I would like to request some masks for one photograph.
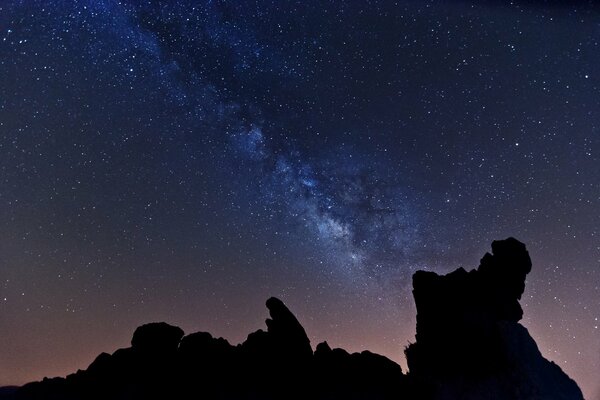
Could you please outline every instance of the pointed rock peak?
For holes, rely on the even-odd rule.
[[[184,331],[180,328],[176,326],[170,325],[164,322],[160,322],[156,323],[151,323],[140,326],[135,331],[131,343],[134,349],[146,351],[175,351],[177,348],[181,339],[184,335]]]
[[[292,330],[300,329],[304,332],[303,328],[296,318],[280,299],[272,297],[267,300],[266,305],[269,310],[271,319],[267,319],[266,321],[268,332],[277,334],[279,329]]]
[[[277,340],[288,345],[292,345],[297,352],[312,355],[312,350],[310,342],[304,329],[292,312],[288,309],[282,301],[274,297],[267,299],[266,305],[269,310],[271,318],[266,320],[266,324],[270,335]]]
[[[299,325],[299,323],[296,318],[280,299],[272,297],[266,301],[266,305],[269,310],[270,315],[272,320],[287,321]]]
[[[97,356],[95,360],[90,364],[87,370],[91,373],[99,373],[110,368],[111,362],[111,356],[107,353],[103,352]]]
[[[325,341],[318,344],[315,351],[315,356],[318,356],[330,353],[332,350],[327,341]]]

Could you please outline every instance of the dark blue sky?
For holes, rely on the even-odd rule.
[[[265,298],[278,295],[296,312],[313,339],[356,350],[368,348],[403,362],[402,349],[414,336],[414,312],[410,290],[410,274],[423,267],[444,273],[459,266],[475,267],[492,240],[513,235],[527,244],[535,263],[524,298],[525,322],[546,356],[555,361],[579,382],[588,397],[597,396],[596,373],[600,367],[600,232],[600,176],[599,9],[591,2],[419,2],[81,1],[8,1],[0,6],[0,329],[5,339],[0,342],[0,384],[18,383],[85,367],[97,353],[126,345],[136,324],[165,319],[189,330],[210,330],[235,342],[262,325]]]

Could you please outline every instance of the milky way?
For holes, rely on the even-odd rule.
[[[282,298],[298,316],[313,339],[354,350],[369,348],[403,363],[402,349],[414,336],[414,312],[409,286],[413,271],[425,268],[443,273],[459,266],[475,267],[492,240],[514,236],[527,244],[535,264],[523,299],[525,322],[546,357],[555,361],[579,382],[588,398],[599,395],[595,377],[600,366],[600,242],[599,238],[600,174],[599,13],[594,3],[528,2],[510,6],[501,2],[358,2],[34,1],[5,1],[0,7],[0,252],[0,384],[16,384],[85,367],[97,353],[126,345],[134,326],[156,319],[179,324],[188,331],[209,330],[236,342],[263,324],[265,299],[273,295]]]

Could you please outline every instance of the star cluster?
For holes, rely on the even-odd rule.
[[[523,300],[525,321],[545,356],[555,361],[580,383],[587,397],[599,395],[595,376],[600,364],[600,217],[600,96],[598,10],[594,3],[461,1],[274,2],[266,1],[9,0],[0,5],[0,326],[0,384],[16,384],[85,367],[97,353],[126,345],[135,325],[153,320],[167,320],[188,330],[209,330],[236,343],[262,324],[264,299],[278,295],[296,312],[313,339],[354,350],[369,348],[403,363],[402,349],[415,335],[410,277],[417,268],[443,273],[459,266],[474,268],[492,240],[513,235],[527,244],[535,264]]]

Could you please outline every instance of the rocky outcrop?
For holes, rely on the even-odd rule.
[[[265,400],[286,399],[398,399],[404,388],[404,378],[400,366],[385,357],[368,352],[350,354],[340,349],[331,350],[325,343],[315,355],[305,330],[291,311],[279,299],[270,298],[266,303],[270,316],[266,321],[267,329],[251,333],[243,343],[233,346],[222,338],[215,338],[208,332],[198,332],[185,336],[180,328],[163,323],[146,324],[136,329],[129,348],[120,349],[112,354],[102,353],[86,369],[63,378],[45,379],[40,382],[30,383],[19,389],[15,395],[17,399],[57,399],[64,400],[87,399],[111,399],[198,398],[230,400],[257,399]]]
[[[311,358],[313,353],[308,336],[302,326],[281,300],[272,297],[267,300],[266,305],[269,310],[271,319],[265,320],[270,338],[276,351],[287,357],[297,359],[300,361],[307,361]]]
[[[242,392],[236,392],[232,398],[253,398],[276,399],[291,396],[298,399],[309,398],[312,388],[309,383],[311,379],[311,364],[313,353],[309,340],[302,326],[281,300],[272,297],[266,301],[266,305],[269,310],[270,318],[266,320],[267,331],[259,330],[247,336],[247,340],[236,348],[236,369],[239,383],[246,389]]]
[[[181,328],[162,322],[158,323],[151,323],[143,325],[137,328],[134,333],[131,342],[132,348],[138,351],[149,352],[173,352],[177,350],[180,340],[184,336],[184,332]]]
[[[492,253],[484,255],[478,268],[468,272],[461,268],[444,276],[419,270],[413,277],[414,295],[417,308],[417,340],[405,350],[410,371],[406,376],[397,364],[385,357],[367,351],[351,354],[342,349],[332,348],[325,342],[319,344],[314,353],[305,330],[290,310],[279,299],[271,298],[266,303],[270,316],[266,321],[267,329],[251,333],[243,343],[235,346],[206,332],[198,332],[185,336],[180,328],[163,323],[146,324],[135,330],[130,347],[99,355],[85,371],[79,371],[64,378],[56,378],[28,384],[17,390],[0,391],[0,399],[46,399],[65,400],[191,398],[230,400],[324,399],[365,400],[411,399],[426,400],[582,400],[580,388],[556,365],[543,358],[531,336],[519,322],[524,314],[519,302],[525,287],[525,279],[531,268],[531,261],[524,244],[511,238],[492,243]]]
[[[382,399],[417,399],[399,365],[385,357],[368,351],[350,354],[346,350],[337,348],[331,349],[327,342],[323,342],[318,345],[314,354],[315,382],[316,386],[320,388],[317,393],[316,399],[367,399],[371,398]]]
[[[543,358],[527,329],[518,323],[523,314],[519,301],[524,290],[526,276],[531,270],[531,261],[525,245],[513,238],[492,242],[492,253],[485,254],[478,268],[469,272],[461,268],[442,277],[432,272],[418,271],[413,277],[413,292],[417,309],[417,324],[416,343],[410,345],[406,350],[408,365],[413,379],[426,383],[432,390],[431,396],[436,399],[582,399],[582,394],[577,385],[553,363]]]
[[[265,321],[267,328],[267,332],[259,330],[249,335],[246,341],[240,347],[240,351],[249,355],[256,354],[262,354],[262,357],[282,362],[297,364],[305,364],[311,360],[313,353],[307,334],[302,326],[281,300],[272,297],[267,300],[266,305],[269,310],[270,318]]]

